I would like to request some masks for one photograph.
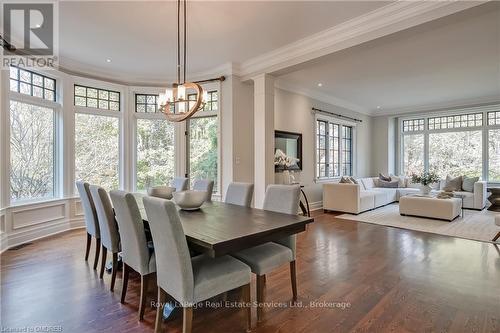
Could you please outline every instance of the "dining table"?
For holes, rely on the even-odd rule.
[[[308,216],[292,215],[220,202],[213,201],[204,203],[199,209],[192,211],[178,210],[183,229],[190,249],[214,257],[222,256],[271,241],[278,240],[291,235],[297,234],[306,230],[306,226],[315,220]],[[142,200],[145,194],[135,194],[136,199],[143,221],[147,222],[148,218]]]

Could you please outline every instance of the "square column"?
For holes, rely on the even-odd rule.
[[[275,89],[274,84],[274,77],[267,74],[262,74],[253,78],[254,84],[254,186],[255,190],[254,205],[257,208],[262,208],[267,185],[274,183],[274,93]]]

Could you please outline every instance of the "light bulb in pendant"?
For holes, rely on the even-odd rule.
[[[177,88],[177,98],[180,100],[184,100],[186,95],[186,89],[184,85],[179,85]]]

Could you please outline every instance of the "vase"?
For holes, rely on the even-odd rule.
[[[289,170],[284,170],[282,174],[283,182],[284,185],[289,185],[290,183],[290,175]]]
[[[427,196],[431,193],[432,187],[429,185],[421,185],[420,190],[421,195]]]

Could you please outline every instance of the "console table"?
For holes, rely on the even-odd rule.
[[[500,212],[500,187],[489,187],[488,186],[487,191],[491,192],[491,194],[488,198],[489,202],[490,200],[491,205],[488,209],[489,211],[493,211]]]

